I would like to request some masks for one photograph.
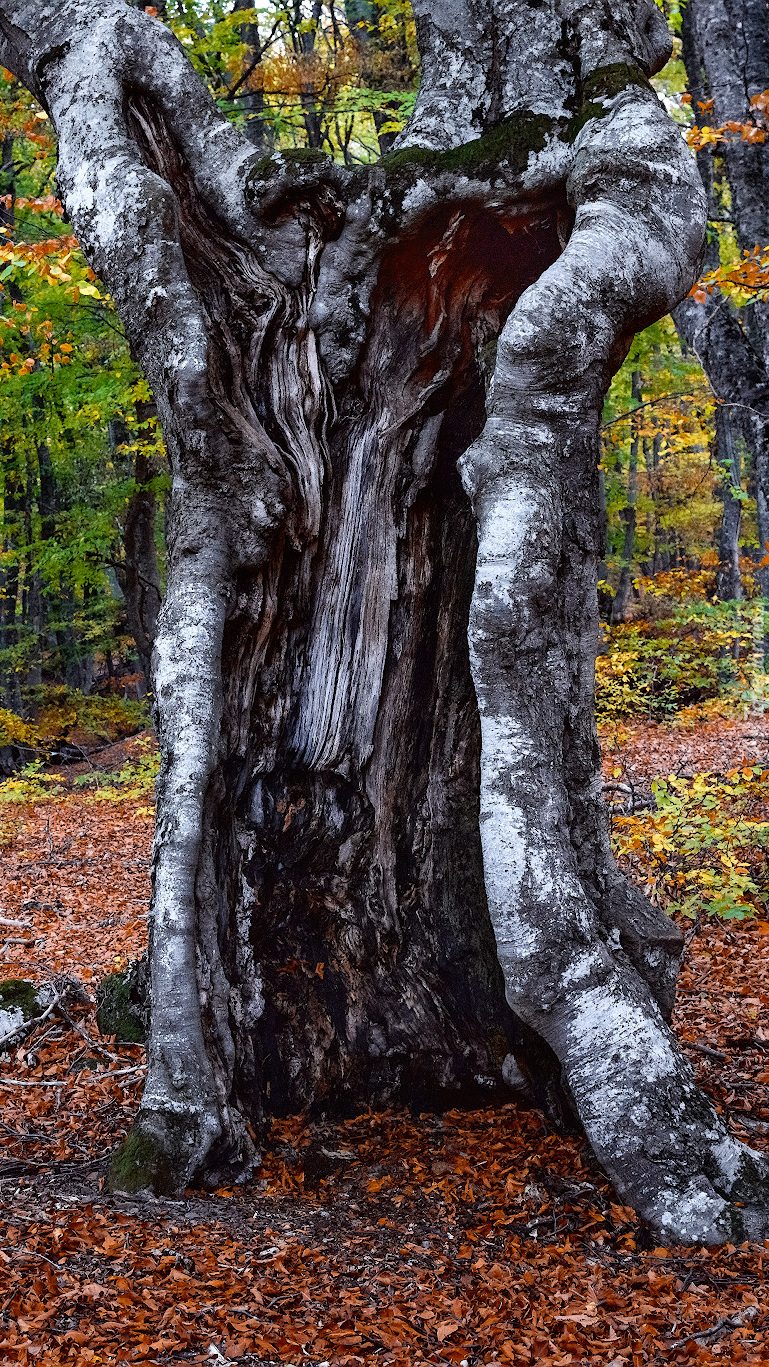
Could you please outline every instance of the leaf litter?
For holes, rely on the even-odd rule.
[[[142,952],[145,943],[151,817],[142,799],[110,802],[77,795],[0,814],[0,914],[32,925],[21,944],[10,927],[0,926],[0,975],[54,983],[66,975],[81,980],[90,998],[51,1015],[0,1059],[0,1362],[9,1364],[234,1363],[257,1367],[375,1364],[379,1367],[505,1367],[510,1365],[638,1367],[642,1364],[769,1362],[769,1324],[763,1289],[769,1242],[713,1250],[657,1247],[648,1229],[618,1200],[581,1139],[554,1134],[538,1113],[512,1104],[476,1111],[365,1114],[336,1125],[295,1117],[274,1121],[262,1165],[249,1183],[207,1195],[190,1191],[179,1201],[113,1196],[102,1189],[109,1156],[127,1132],[141,1093],[144,1049],[98,1036],[92,994],[97,980]],[[688,929],[674,1024],[701,1082],[741,1139],[769,1150],[769,919],[725,924],[712,917]],[[687,733],[687,766],[720,744],[724,767],[765,759],[764,729],[720,723],[717,737],[696,726]],[[633,728],[624,757],[649,779],[677,770],[681,740],[669,728]],[[617,751],[605,746],[608,766],[617,766]]]

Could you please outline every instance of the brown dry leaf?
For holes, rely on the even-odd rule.
[[[146,1203],[110,1198],[99,1189],[109,1154],[125,1133],[140,1094],[143,1074],[112,1078],[99,1054],[62,1023],[28,1041],[0,1071],[20,1080],[69,1079],[67,1087],[0,1091],[0,1363],[54,1366],[212,1361],[209,1345],[245,1367],[306,1362],[309,1367],[444,1367],[449,1364],[657,1367],[683,1362],[767,1364],[769,1329],[763,1294],[769,1249],[754,1245],[710,1251],[655,1247],[631,1210],[619,1203],[581,1141],[550,1133],[537,1114],[511,1104],[474,1112],[363,1115],[335,1125],[294,1117],[276,1121],[262,1167],[249,1185],[210,1194],[189,1193],[184,1203]],[[50,977],[63,966],[89,984],[144,947],[151,822],[126,805],[72,800],[15,813],[1,831],[0,904],[13,919],[27,900],[41,907],[24,914],[41,936],[32,952],[8,944],[0,976]],[[769,1148],[769,966],[763,947],[769,921],[736,925],[705,924],[689,944],[674,1021],[703,1086],[753,1146]],[[726,769],[752,757],[739,726],[728,746],[705,728],[678,739],[660,728],[637,728],[633,745],[646,773],[663,772],[707,754],[705,767]],[[758,1303],[758,1316],[714,1343],[670,1351],[669,1344]],[[303,1155],[318,1147],[355,1156],[311,1192],[304,1188]],[[142,1064],[142,1047],[107,1044],[123,1067]],[[89,1007],[73,1013],[95,1046],[102,1045]],[[713,764],[712,745],[721,746],[720,765]]]

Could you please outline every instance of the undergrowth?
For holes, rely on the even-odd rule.
[[[712,704],[719,715],[740,715],[766,698],[767,684],[763,646],[768,627],[765,601],[722,602],[708,600],[699,581],[688,596],[677,596],[675,590],[689,583],[683,571],[678,583],[672,573],[639,583],[644,586],[645,617],[605,628],[603,646],[596,663],[596,712],[599,725],[624,717],[660,721],[673,720],[683,708]]]
[[[129,760],[117,771],[106,772],[95,769],[74,779],[73,787],[81,790],[83,799],[92,802],[133,800],[153,794],[159,767],[159,757],[153,740],[147,736],[137,742],[138,754],[136,758]],[[35,760],[0,784],[0,805],[24,804],[31,806],[37,803],[61,799],[71,793],[63,773],[45,771],[41,760]],[[139,808],[138,815],[150,815],[153,807]]]
[[[11,745],[24,746],[41,753],[49,751],[56,743],[65,740],[77,745],[87,746],[100,742],[111,742],[136,733],[149,725],[148,704],[112,695],[84,695],[78,691],[56,686],[42,686],[26,690],[23,718],[6,709],[0,708],[0,747]]]
[[[769,768],[756,765],[732,771],[726,776],[699,773],[690,778],[655,779],[652,786],[657,809],[612,818],[613,845],[621,868],[658,906],[694,919],[703,915],[715,915],[725,919],[744,919],[766,911],[769,899]]]

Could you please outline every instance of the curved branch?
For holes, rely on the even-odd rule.
[[[704,202],[693,164],[653,97],[635,89],[616,98],[606,120],[588,123],[579,138],[568,190],[577,207],[574,231],[561,259],[523,296],[502,333],[487,428],[464,458],[464,477],[475,501],[480,541],[470,638],[483,729],[481,825],[487,886],[509,1002],[547,1040],[560,1059],[592,1147],[621,1194],[668,1238],[716,1243],[765,1231],[769,1223],[769,1163],[737,1143],[694,1083],[693,1076],[657,1005],[674,975],[678,936],[659,919],[657,947],[645,937],[647,962],[634,955],[627,929],[638,923],[637,908],[625,906],[625,925],[618,921],[611,876],[603,890],[584,876],[578,844],[590,791],[586,783],[582,824],[570,821],[569,807],[580,797],[564,780],[569,742],[592,702],[592,659],[598,624],[593,572],[597,551],[594,481],[602,394],[635,328],[659,316],[685,294],[696,276],[703,236]]]

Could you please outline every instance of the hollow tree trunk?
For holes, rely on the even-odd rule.
[[[413,119],[394,153],[377,166],[348,172],[318,155],[274,155],[267,163],[220,117],[163,25],[114,0],[69,0],[54,15],[42,0],[0,0],[0,57],[45,101],[60,136],[59,185],[91,263],[108,285],[156,394],[172,467],[168,590],[156,642],[154,686],[162,750],[151,932],[152,1015],[147,1086],[132,1133],[111,1171],[114,1185],[172,1190],[252,1164],[265,1112],[462,1096],[528,1075],[542,1096],[556,1059],[591,1143],[619,1191],[670,1237],[716,1241],[766,1228],[766,1162],[731,1139],[694,1080],[668,1027],[681,935],[619,876],[609,850],[592,707],[599,531],[597,453],[601,399],[636,330],[664,312],[691,287],[701,253],[703,200],[689,155],[645,80],[668,53],[667,31],[652,4],[416,3],[424,77]]]

